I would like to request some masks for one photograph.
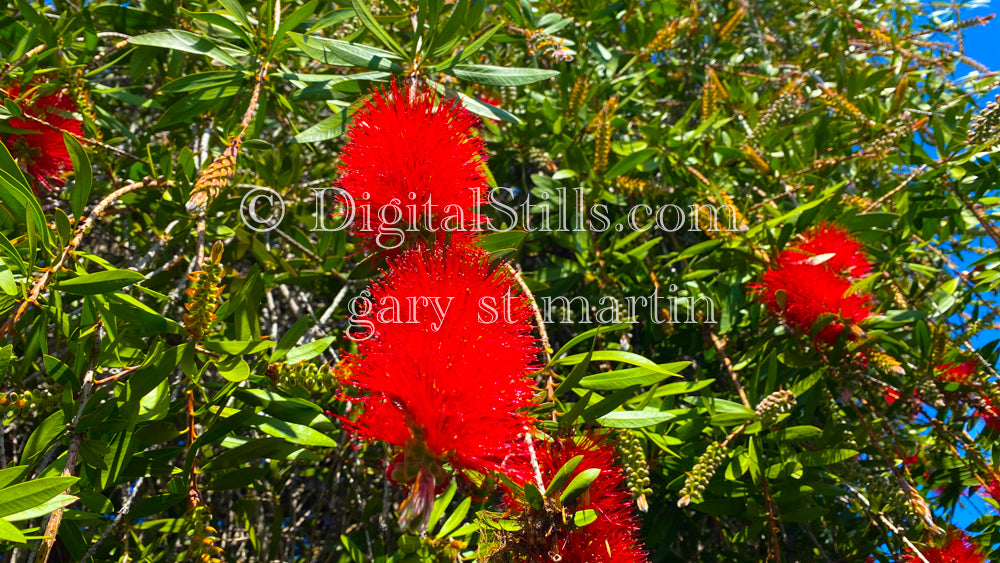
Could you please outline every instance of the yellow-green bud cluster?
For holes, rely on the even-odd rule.
[[[923,401],[934,406],[943,407],[945,403],[944,397],[937,386],[937,384],[932,378],[922,377],[917,382],[917,391]]]
[[[790,412],[794,407],[796,403],[796,397],[793,392],[785,390],[779,390],[765,397],[758,405],[755,412],[759,422],[763,428],[769,428],[777,422],[778,417],[782,414]]]
[[[711,444],[701,456],[689,474],[681,493],[681,498],[678,502],[678,507],[683,507],[693,502],[698,503],[702,501],[705,488],[727,456],[726,450],[716,442]]]
[[[282,362],[268,365],[268,374],[279,387],[288,388],[301,388],[307,391],[318,393],[327,391],[336,387],[337,381],[337,376],[329,364],[318,365],[310,362],[303,362],[293,365]]]
[[[50,412],[59,406],[61,399],[59,392],[61,385],[51,392],[26,390],[21,392],[13,391],[0,395],[0,419],[10,413],[14,416],[24,417],[34,413],[45,413]]]
[[[648,511],[648,504],[645,495],[652,493],[647,461],[642,443],[639,437],[632,433],[622,432],[619,436],[617,446],[620,462],[625,472],[627,485],[639,509],[644,512]]]
[[[191,538],[189,549],[189,560],[205,563],[225,563],[221,556],[224,549],[215,545],[217,530],[210,525],[211,513],[205,505],[194,506],[190,514],[191,524],[189,531]]]
[[[187,291],[188,299],[185,307],[188,312],[183,317],[185,329],[194,341],[199,341],[207,335],[216,319],[216,312],[220,304],[220,297],[224,287],[220,285],[223,269],[220,264],[223,247],[218,241],[213,247],[211,253],[211,259],[204,267],[202,271],[193,272],[187,276],[190,283]]]

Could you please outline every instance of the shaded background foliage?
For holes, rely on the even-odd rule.
[[[993,216],[998,110],[975,103],[996,86],[996,76],[963,53],[961,30],[986,21],[963,16],[963,3],[801,1],[779,2],[374,2],[25,2],[7,3],[1,27],[3,117],[22,115],[14,84],[64,86],[77,104],[84,134],[66,137],[75,172],[60,192],[34,191],[10,154],[0,152],[0,316],[5,319],[0,390],[6,394],[0,467],[0,545],[7,560],[28,561],[53,519],[59,534],[49,560],[186,560],[213,543],[227,561],[451,560],[474,556],[487,540],[496,499],[468,501],[470,491],[455,486],[442,496],[426,538],[401,533],[393,515],[402,492],[385,481],[383,448],[351,443],[331,414],[348,414],[336,395],[336,350],[347,349],[348,305],[378,270],[342,232],[316,232],[316,188],[330,186],[350,111],[372,85],[390,78],[427,84],[482,116],[494,184],[511,187],[508,203],[535,202],[532,227],[487,237],[488,249],[516,261],[537,298],[650,296],[709,297],[717,323],[658,323],[643,309],[635,323],[594,330],[597,323],[549,323],[555,358],[541,374],[543,431],[603,425],[640,444],[651,477],[643,533],[653,561],[889,561],[936,538],[962,502],[994,482],[995,429],[985,399],[996,398],[996,342],[971,347],[973,335],[996,324],[996,231]],[[875,295],[879,315],[862,324],[863,337],[819,352],[770,319],[749,288],[795,235],[824,220],[841,224],[863,241],[878,270],[856,286]],[[624,224],[626,208],[637,205],[729,204],[738,212],[717,231],[684,229],[636,231]],[[239,220],[239,197],[254,185],[279,191],[289,207],[278,231],[254,233]],[[724,460],[699,501],[679,509],[680,490],[702,452],[725,441]],[[198,348],[188,341],[183,316],[223,285],[217,322]],[[754,408],[782,388],[797,395],[796,406],[769,429],[755,421]],[[204,270],[214,242],[222,242],[218,277],[202,276],[203,297],[188,296],[188,273]],[[570,225],[582,214],[589,229],[560,233],[553,202],[576,187],[584,197],[561,209]],[[942,383],[936,367],[953,362],[975,362],[969,384]],[[986,552],[994,548],[998,522],[992,511],[970,527]],[[708,322],[705,300],[688,309],[681,299],[677,317]],[[619,211],[602,230],[588,213],[599,203]],[[638,385],[603,374],[638,366],[644,375]],[[983,256],[961,273],[950,257],[966,250]],[[543,206],[554,214],[548,230],[539,223]],[[190,507],[192,481],[204,505]],[[958,64],[979,70],[959,78]]]

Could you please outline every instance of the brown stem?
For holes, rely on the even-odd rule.
[[[724,341],[719,337],[710,329],[702,325],[705,338],[710,341],[718,354],[726,370],[734,384],[743,403],[748,409],[754,409],[749,401],[748,397],[742,386],[730,360],[724,350]]]
[[[0,72],[0,80],[3,80],[11,70],[18,67],[31,57],[45,50],[46,46],[47,45],[41,44],[28,51],[17,60],[12,63],[10,62],[5,63],[3,68]]]

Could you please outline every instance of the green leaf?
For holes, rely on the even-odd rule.
[[[74,182],[70,191],[71,211],[78,221],[82,218],[82,214],[88,200],[92,184],[93,171],[87,153],[76,139],[68,133],[63,132],[63,137],[69,153],[74,173]]]
[[[716,379],[707,379],[698,381],[687,381],[672,383],[660,386],[654,393],[654,397],[661,397],[680,394],[692,393],[707,387],[713,383]]]
[[[629,329],[632,325],[628,323],[613,324],[615,325],[602,326],[592,329],[574,337],[558,350],[553,356],[553,362],[567,351],[577,344],[584,341],[605,333]],[[551,363],[546,367],[551,367]]]
[[[295,143],[310,143],[324,141],[341,136],[346,130],[348,117],[346,108],[337,113],[326,118],[309,128],[294,137]]]
[[[226,86],[238,86],[246,80],[247,75],[244,71],[222,70],[189,74],[167,83],[158,90],[162,93],[175,93],[201,90],[213,87]]]
[[[223,15],[215,12],[195,12],[180,8],[181,14],[187,17],[201,21],[228,31],[243,41],[252,48],[255,46],[249,35],[238,25]]]
[[[300,424],[283,421],[262,415],[255,415],[248,420],[251,426],[269,435],[285,439],[289,442],[306,446],[327,447],[337,447],[337,442],[324,434],[311,428]]]
[[[832,465],[855,457],[859,453],[855,450],[851,449],[827,449],[829,450],[801,452],[797,455],[798,462],[807,467],[822,467]]]
[[[820,437],[823,433],[822,430],[813,426],[804,425],[802,426],[794,426],[782,429],[772,433],[772,437],[783,443],[792,442],[798,442]]]
[[[0,383],[2,383],[6,375],[7,370],[13,357],[13,345],[9,344],[0,348]]]
[[[393,53],[365,45],[295,33],[288,33],[290,37],[299,49],[303,51],[309,57],[329,65],[350,67],[357,66],[372,70],[400,72],[402,68],[395,61],[400,59]]]
[[[78,477],[66,476],[68,477],[50,477],[37,479],[5,488],[0,491],[0,517],[5,517],[14,514],[39,506],[65,491],[77,481]]]
[[[299,319],[286,331],[277,344],[268,360],[268,363],[275,363],[283,360],[289,351],[308,330],[313,325],[313,320],[311,316],[304,316]]]
[[[530,68],[515,68],[473,64],[460,64],[443,70],[462,80],[480,84],[498,86],[517,86],[530,84],[551,78],[558,75],[559,71]]]
[[[297,364],[297,363],[310,360],[318,356],[328,348],[337,339],[333,336],[328,336],[291,349],[287,354],[285,361],[290,364]]]
[[[227,51],[222,49],[215,40],[181,30],[172,29],[166,31],[150,33],[130,38],[129,42],[135,45],[151,46],[183,51],[198,54],[204,54],[227,66],[241,68],[240,64]],[[228,50],[243,54],[249,54],[244,51],[230,45]]]
[[[112,292],[145,279],[144,274],[131,270],[119,269],[121,270],[107,270],[78,276],[58,283],[57,287],[60,291],[80,295],[93,295]]]
[[[444,523],[441,529],[436,535],[437,538],[445,538],[460,525],[468,513],[471,503],[471,498],[466,497]]]
[[[641,367],[614,371],[588,376],[581,380],[579,386],[586,389],[603,390],[615,390],[637,385],[646,386],[655,384],[672,375],[677,377],[677,374],[659,372],[646,367]]]
[[[552,478],[545,491],[545,496],[552,498],[556,492],[562,492],[563,487],[583,459],[583,455],[577,455],[566,462],[557,472]]]
[[[567,505],[587,491],[592,483],[600,475],[601,470],[595,467],[582,471],[572,479],[560,496],[560,501],[563,506]]]
[[[518,230],[514,230],[506,232],[496,232],[488,234],[483,237],[476,243],[482,248],[488,252],[493,253],[510,249],[514,250],[519,249],[528,234],[527,232]]]
[[[275,345],[273,341],[268,340],[258,341],[250,340],[246,341],[224,340],[219,341],[204,341],[201,346],[206,350],[222,354],[231,355],[243,355],[259,353],[269,349]]]
[[[229,382],[240,382],[249,378],[250,372],[250,368],[246,361],[239,357],[235,356],[221,361],[216,364],[220,375]]]
[[[576,387],[586,374],[593,355],[593,351],[587,353],[584,357],[564,379],[559,384],[554,391],[554,395],[558,396],[565,392],[567,392]]]
[[[440,518],[454,497],[457,487],[457,483],[452,480],[446,490],[436,498],[428,523],[428,530],[433,530],[436,526]]]
[[[0,470],[0,489],[4,488],[11,483],[23,477],[31,471],[32,467],[28,465],[19,465],[10,467]]]
[[[17,528],[5,520],[0,519],[0,541],[4,542],[19,543],[26,543],[27,541],[22,532]]]
[[[474,114],[493,119],[498,119],[510,123],[521,123],[520,119],[506,111],[490,104],[485,103],[478,99],[455,90],[447,90],[448,92],[458,96],[464,107]]]
[[[615,411],[597,419],[602,426],[610,428],[640,428],[655,425],[676,418],[676,415],[671,413],[658,411]]]
[[[404,56],[405,52],[389,33],[384,30],[376,21],[362,1],[358,0],[351,0],[352,7],[366,29],[367,29],[381,42],[388,48],[399,55]]]
[[[536,510],[542,510],[544,506],[544,500],[542,495],[534,483],[525,483],[524,487],[525,499],[532,508]]]
[[[243,28],[249,31],[254,30],[255,28],[241,4],[239,0],[219,0],[220,4],[232,15],[239,21]]]
[[[620,160],[610,169],[604,175],[604,180],[611,180],[624,174],[643,164],[660,152],[658,149],[650,148],[635,152]]]
[[[29,464],[34,464],[51,445],[56,441],[66,428],[64,410],[60,409],[54,412],[47,417],[39,424],[31,434],[26,443],[20,459],[22,463]]]
[[[13,296],[17,296],[17,285],[13,273],[4,261],[0,258],[0,291],[2,291],[8,295]]]
[[[316,0],[312,0],[296,9],[291,15],[283,20],[276,31],[269,51],[269,55],[273,53],[276,46],[285,36],[289,32],[293,30],[299,25],[309,18],[315,11],[318,4]]]
[[[7,516],[2,519],[10,522],[14,522],[26,520],[39,517],[50,513],[59,508],[63,508],[79,499],[72,495],[60,494],[35,507]]]
[[[574,525],[578,527],[583,527],[595,521],[598,517],[597,512],[592,509],[585,509],[574,513],[573,516]]]
[[[497,31],[504,27],[504,23],[499,23],[489,29],[467,45],[466,45],[454,56],[440,64],[440,68],[445,68],[467,59],[478,52],[492,37]]]

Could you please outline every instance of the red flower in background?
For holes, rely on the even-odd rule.
[[[787,249],[779,255],[778,262],[780,268],[795,262],[808,261],[821,265],[835,274],[859,278],[868,274],[873,266],[865,254],[861,243],[849,235],[847,231],[837,226],[825,223],[821,223],[802,234],[802,241]]]
[[[986,484],[983,491],[982,491],[986,497],[990,498],[999,503],[1000,503],[1000,481],[995,477],[991,477],[990,480]]]
[[[61,130],[82,136],[82,121],[78,120],[66,115],[76,110],[76,105],[69,96],[60,91],[49,95],[30,94],[18,104],[24,114],[45,122],[48,126],[30,119],[12,118],[7,121],[7,125],[23,131],[6,135],[2,140],[11,153],[34,179],[36,194],[40,185],[45,191],[54,191],[64,184],[64,176],[72,169],[71,160],[62,135]],[[17,84],[7,90],[6,94],[12,100],[21,96],[21,89]]]
[[[445,475],[438,470],[445,461],[458,470],[484,473],[499,469],[513,456],[520,455],[524,444],[518,438],[532,422],[522,410],[531,404],[535,384],[529,375],[534,370],[538,347],[532,333],[533,312],[527,298],[513,290],[516,286],[506,268],[492,266],[489,255],[477,247],[455,246],[430,250],[421,245],[391,260],[386,277],[371,287],[371,308],[358,318],[370,323],[371,337],[358,343],[358,353],[348,357],[352,371],[344,381],[358,391],[362,414],[348,426],[360,438],[385,441],[403,451],[392,477],[399,482],[411,482],[421,470],[436,473],[437,486]]]
[[[981,417],[987,428],[1000,433],[1000,413],[992,398],[983,396],[979,400],[979,407],[977,411],[978,416]]]
[[[762,301],[771,313],[782,317],[787,324],[801,333],[807,333],[820,315],[831,313],[842,319],[857,323],[871,316],[868,296],[847,293],[851,285],[850,281],[834,275],[824,266],[801,262],[787,262],[782,265],[779,258],[779,268],[765,272],[762,282],[754,286],[759,293]],[[832,344],[844,329],[844,324],[836,320],[824,327],[817,336],[818,341]]]
[[[956,531],[949,534],[944,544],[922,549],[923,557],[930,563],[985,563],[987,559],[970,540],[968,536],[962,532]],[[922,559],[915,554],[906,554],[903,559],[903,563],[922,563]]]
[[[940,381],[948,383],[952,382],[967,385],[971,384],[972,378],[976,371],[976,363],[971,361],[958,364],[953,363],[937,366],[935,369],[939,372],[937,377]]]
[[[348,141],[341,154],[338,185],[352,197],[355,210],[351,233],[366,240],[367,248],[394,249],[404,242],[413,243],[415,234],[422,233],[425,240],[467,240],[473,237],[484,219],[478,212],[478,206],[486,202],[487,190],[484,141],[472,129],[480,122],[454,100],[439,100],[431,90],[403,89],[394,82],[389,90],[376,90],[362,108],[356,112],[347,133]],[[386,229],[410,230],[404,234]]]
[[[595,467],[601,472],[585,492],[565,508],[567,513],[590,509],[596,511],[597,519],[591,523],[577,528],[570,519],[565,527],[545,536],[547,543],[518,544],[514,549],[527,562],[546,562],[555,560],[554,555],[560,556],[561,563],[635,563],[647,561],[647,554],[639,538],[639,528],[631,495],[624,486],[625,476],[621,468],[617,465],[614,445],[606,435],[587,435],[578,438],[566,437],[542,444],[536,441],[538,465],[543,482],[548,484],[565,463],[577,456],[584,456],[566,483],[584,471]],[[514,510],[527,511],[529,519],[534,515],[530,507],[517,505],[517,501],[508,495],[507,504],[513,506]],[[528,481],[528,476],[521,483]]]
[[[764,273],[763,281],[751,284],[751,288],[760,295],[761,300],[772,314],[782,317],[787,324],[800,333],[808,333],[817,319],[824,314],[836,315],[837,319],[824,327],[816,337],[817,342],[832,344],[845,328],[842,320],[857,323],[871,316],[869,295],[848,292],[854,278],[867,274],[873,266],[864,253],[862,245],[841,228],[824,222],[803,234],[800,242],[781,252],[775,261],[776,267]]]

